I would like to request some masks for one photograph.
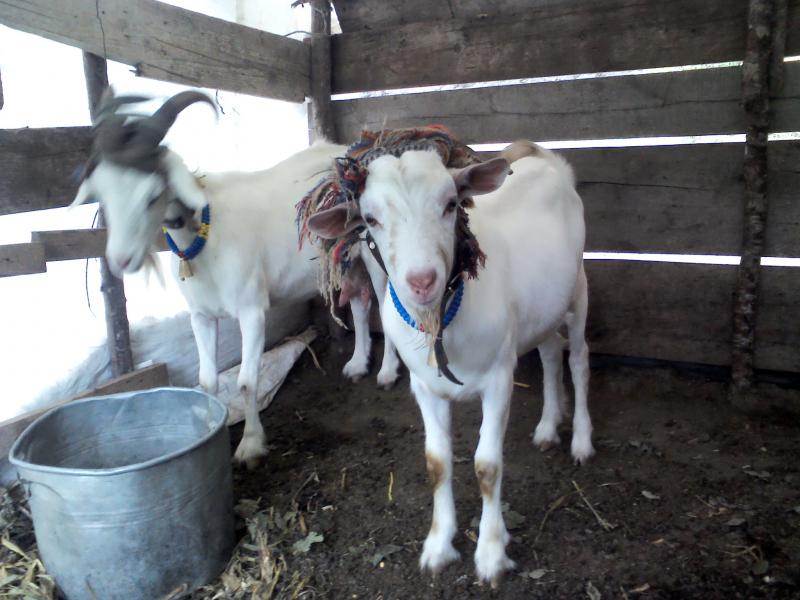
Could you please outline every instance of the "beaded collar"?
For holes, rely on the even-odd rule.
[[[452,321],[458,312],[463,297],[464,289],[464,280],[460,279],[451,302],[444,315],[442,322],[441,329],[445,329]],[[400,316],[408,325],[417,330],[424,333],[424,327],[417,324],[402,304],[391,282],[389,282],[389,289],[391,298],[394,306]]]
[[[161,226],[169,249],[181,259],[179,267],[178,275],[181,281],[193,276],[193,272],[189,261],[197,257],[203,249],[209,236],[210,228],[210,207],[207,203],[202,210],[201,217],[201,224],[194,239],[188,247],[183,250],[180,250],[173,239],[169,234],[166,226]]]

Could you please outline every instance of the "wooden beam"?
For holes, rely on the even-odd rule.
[[[561,150],[557,152],[566,158],[576,172],[577,188],[584,202],[587,229],[586,250],[591,251],[614,251],[647,253],[710,254],[738,255],[741,248],[742,212],[738,209],[741,196],[743,143],[726,143],[673,146]],[[765,254],[771,256],[800,257],[797,229],[800,222],[800,205],[797,201],[797,191],[800,187],[800,143],[787,141],[770,143],[770,204],[767,224]]]
[[[702,70],[470,89],[334,101],[333,108],[337,129],[344,141],[356,140],[362,129],[400,128],[429,123],[443,124],[466,143],[485,143],[508,142],[518,139],[549,140],[569,140],[743,133],[746,126],[741,108],[741,68],[722,68]],[[800,63],[787,63],[786,68],[786,84],[772,105],[774,118],[770,128],[774,131],[792,131],[800,125]]]
[[[46,272],[45,252],[43,244],[39,243],[24,243],[16,244],[0,245],[0,277],[42,273]]]
[[[606,0],[580,3],[542,2],[529,7],[524,18],[505,16],[480,20],[452,19],[402,25],[390,30],[344,33],[332,37],[334,93],[387,89],[393,88],[634,69],[741,60],[744,54],[744,32],[746,28],[746,8],[743,3],[726,0],[672,0]],[[800,50],[800,0],[789,0],[787,53]]]
[[[59,127],[57,128],[0,130],[0,162],[2,169],[0,180],[0,215],[68,206],[74,198],[78,186],[75,175],[83,166],[88,158],[91,145],[91,127]]]
[[[590,293],[587,339],[591,352],[714,365],[729,365],[731,353],[729,341],[731,331],[730,312],[732,305],[731,295],[736,275],[734,266],[623,261],[585,260]]]
[[[767,188],[767,147],[770,118],[769,111],[770,66],[772,61],[775,0],[749,0],[747,48],[743,66],[742,93],[745,117],[747,126],[744,159],[744,183],[745,193],[741,259],[733,309],[733,334],[732,389],[735,396],[741,396],[751,388],[754,380],[755,335],[759,293],[760,261],[765,245],[764,233],[768,207]]]
[[[310,139],[312,142],[321,139],[336,141],[337,137],[331,104],[331,74],[332,70],[330,33],[331,29],[331,12],[329,0],[311,0],[312,17],[311,56],[311,86],[309,118]]]
[[[44,246],[45,260],[49,262],[101,257],[105,253],[106,229],[80,229],[74,230],[37,231],[31,233],[31,241],[40,243]]]
[[[2,109],[4,105],[4,97],[2,81],[2,76],[0,71],[0,109]]]
[[[207,16],[152,0],[5,0],[0,6],[0,24],[75,46],[102,57],[136,66],[137,75],[189,85],[215,88],[297,102],[302,102],[309,91],[309,48],[299,41]]]

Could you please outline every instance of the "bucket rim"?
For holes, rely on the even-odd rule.
[[[102,477],[123,474],[147,469],[185,455],[203,445],[216,436],[223,427],[227,427],[229,408],[216,397],[201,390],[191,388],[162,386],[145,390],[130,391],[84,398],[68,402],[55,407],[40,416],[27,426],[23,432],[14,442],[8,454],[8,461],[17,468],[42,473],[65,475],[77,475],[89,477]],[[218,423],[204,435],[185,447],[145,461],[117,467],[94,469],[63,467],[33,463],[17,456],[20,447],[39,423],[56,413],[74,406],[123,397],[154,395],[165,391],[172,392],[187,392],[204,397],[222,409],[222,415]]]

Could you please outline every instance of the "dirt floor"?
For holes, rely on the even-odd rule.
[[[373,375],[353,385],[339,374],[351,347],[351,340],[316,344],[327,377],[316,370],[307,354],[295,368],[270,408],[262,414],[271,449],[265,465],[252,472],[237,468],[234,475],[236,498],[255,500],[269,509],[271,522],[284,521],[273,550],[283,553],[281,595],[341,599],[596,598],[800,598],[800,423],[785,414],[749,417],[727,408],[724,384],[665,368],[593,367],[590,396],[597,456],[584,468],[573,465],[568,452],[569,426],[563,428],[561,446],[543,454],[531,446],[530,436],[541,411],[541,376],[536,355],[522,359],[516,379],[532,387],[516,389],[505,447],[504,500],[510,505],[506,520],[513,537],[507,552],[519,565],[495,590],[477,584],[472,559],[480,499],[471,459],[477,440],[480,412],[477,402],[454,407],[455,492],[460,532],[453,543],[463,557],[436,578],[418,572],[418,556],[430,522],[431,494],[425,471],[422,422],[408,388],[407,372],[391,392],[377,389]],[[242,430],[232,430],[232,443],[237,442]],[[800,402],[800,392],[788,392],[788,396]]]

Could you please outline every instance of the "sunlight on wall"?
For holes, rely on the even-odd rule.
[[[105,341],[105,327],[98,260],[48,263],[48,273],[0,279],[0,370],[4,391],[0,404],[0,420],[6,419],[81,362],[92,347]],[[205,90],[219,103],[221,113],[217,119],[207,105],[192,106],[183,113],[164,141],[183,156],[190,168],[207,171],[240,170],[248,171],[267,168],[308,145],[306,106],[215,90]],[[76,126],[90,125],[81,54],[78,49],[0,26],[0,67],[6,104],[0,112],[0,128]],[[220,18],[234,20],[280,34],[309,28],[310,14],[307,8],[292,9],[284,0],[176,0],[169,3]],[[146,318],[169,316],[187,309],[170,272],[168,253],[160,254],[166,284],[163,289],[155,280],[147,284],[142,275],[125,276],[129,318],[132,325]],[[29,242],[32,230],[91,228],[97,207],[90,205],[73,209],[55,209],[0,217],[0,244]],[[117,92],[151,95],[159,101],[187,87],[136,77],[128,65],[109,62],[109,80]]]

